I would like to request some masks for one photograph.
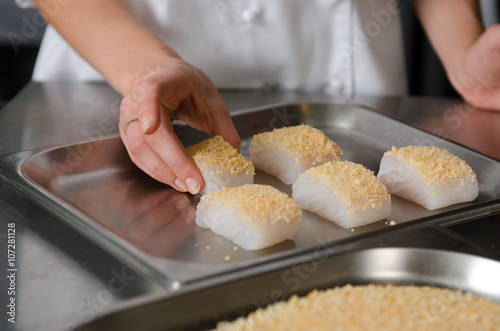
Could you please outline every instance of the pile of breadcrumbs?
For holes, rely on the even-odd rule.
[[[424,330],[428,331],[435,330],[500,330],[500,304],[463,292],[430,287],[379,285],[355,286],[348,285],[323,291],[313,291],[304,297],[292,296],[287,302],[279,302],[251,313],[247,318],[240,318],[233,322],[220,322],[217,330],[361,330]]]

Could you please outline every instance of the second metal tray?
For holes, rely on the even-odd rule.
[[[259,251],[247,252],[208,230],[197,227],[194,221],[197,198],[178,192],[146,176],[132,164],[118,136],[112,136],[105,139],[12,154],[0,157],[0,175],[31,198],[95,242],[139,271],[170,289],[215,277],[226,276],[247,270],[268,270],[287,263],[286,259],[296,255],[311,254],[324,247],[361,242],[371,235],[422,223],[449,224],[460,222],[500,210],[500,163],[492,159],[459,145],[432,135],[361,106],[345,104],[294,104],[241,112],[233,116],[234,123],[243,140],[242,154],[248,156],[248,145],[252,135],[278,127],[306,123],[322,130],[341,146],[344,153],[343,159],[361,163],[376,173],[382,154],[393,146],[420,145],[436,145],[444,148],[468,162],[478,175],[481,195],[473,202],[433,211],[429,211],[403,199],[393,197],[393,212],[390,219],[353,229],[344,229],[309,212],[304,212],[300,231],[295,239]],[[207,138],[204,134],[179,123],[175,129],[186,146]],[[255,182],[269,184],[289,194],[291,187],[268,175],[257,171]],[[393,221],[397,224],[391,227],[388,221]],[[229,254],[230,262],[224,261]]]
[[[429,249],[393,248],[382,248],[357,251],[323,258],[313,259],[285,268],[243,279],[238,279],[222,285],[190,289],[152,299],[146,299],[130,302],[82,326],[79,330],[85,331],[140,330],[144,331],[163,330],[209,330],[216,326],[216,322],[233,320],[274,302],[288,299],[292,295],[304,295],[315,289],[325,289],[343,285],[382,284],[428,286],[465,291],[500,303],[500,286],[498,282],[500,275],[500,262],[468,254]]]

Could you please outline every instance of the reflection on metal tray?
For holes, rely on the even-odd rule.
[[[403,199],[393,197],[393,212],[390,219],[398,224],[392,228],[386,220],[354,229],[345,229],[305,211],[300,231],[294,241],[288,241],[260,251],[246,252],[225,239],[195,225],[196,197],[181,193],[151,179],[142,173],[131,163],[118,136],[66,146],[16,153],[0,158],[0,174],[9,182],[92,240],[138,270],[171,289],[218,275],[238,272],[313,251],[318,247],[358,241],[380,231],[387,231],[422,222],[438,224],[449,224],[462,221],[498,209],[500,205],[500,162],[360,106],[341,104],[298,104],[241,112],[233,116],[234,123],[242,138],[242,153],[247,157],[249,140],[253,134],[279,127],[305,123],[319,128],[340,145],[344,153],[344,159],[360,163],[377,173],[382,154],[393,146],[420,145],[438,145],[466,160],[477,173],[481,192],[475,202],[433,211],[429,211]],[[175,129],[186,146],[207,138],[204,134],[179,123]],[[291,187],[268,175],[257,171],[255,182],[269,184],[289,194]],[[224,260],[229,254],[230,262]]]
[[[254,310],[271,302],[288,298],[293,294],[303,295],[314,289],[325,289],[348,284],[357,285],[365,284],[426,285],[470,292],[474,294],[500,303],[500,262],[466,254],[438,250],[398,248],[378,248],[347,253],[324,258],[312,259],[303,263],[247,278],[235,280],[220,286],[208,286],[201,288],[184,289],[169,295],[149,300],[133,302],[119,308],[115,311],[93,321],[79,329],[83,331],[118,330],[202,330],[213,328],[218,321],[231,320],[239,316],[244,316]]]

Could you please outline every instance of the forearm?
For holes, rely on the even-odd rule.
[[[47,7],[54,1],[40,0],[35,0],[39,9],[47,20],[68,42],[74,49],[103,75],[108,82],[119,92],[123,94],[128,92],[132,80],[151,64],[154,58],[167,55],[177,57],[176,53],[150,32],[136,19],[132,11],[124,1],[118,0],[101,0],[67,1],[60,3],[57,10]]]
[[[415,0],[413,3],[416,12],[431,43],[446,69],[451,79],[456,79],[455,74],[460,71],[466,53],[477,40],[484,30],[481,18],[478,1],[474,0]]]

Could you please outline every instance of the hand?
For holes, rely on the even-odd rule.
[[[466,101],[477,108],[485,108],[495,110],[500,110],[500,25],[495,25],[486,30],[482,34],[463,56],[461,65],[457,66],[460,69],[457,75],[451,75],[450,78],[453,85]]]
[[[207,75],[198,68],[177,57],[165,56],[154,61],[148,69],[135,78],[128,93],[123,98],[120,110],[120,131],[121,137],[133,162],[140,168],[156,180],[163,182],[182,192],[198,193],[204,186],[203,176],[193,160],[186,152],[182,144],[173,131],[172,120],[182,120],[194,128],[206,132],[211,136],[220,135],[239,151],[241,141],[231,119],[227,108],[215,87]],[[140,121],[129,124],[126,135],[122,129],[125,121],[138,116]]]

